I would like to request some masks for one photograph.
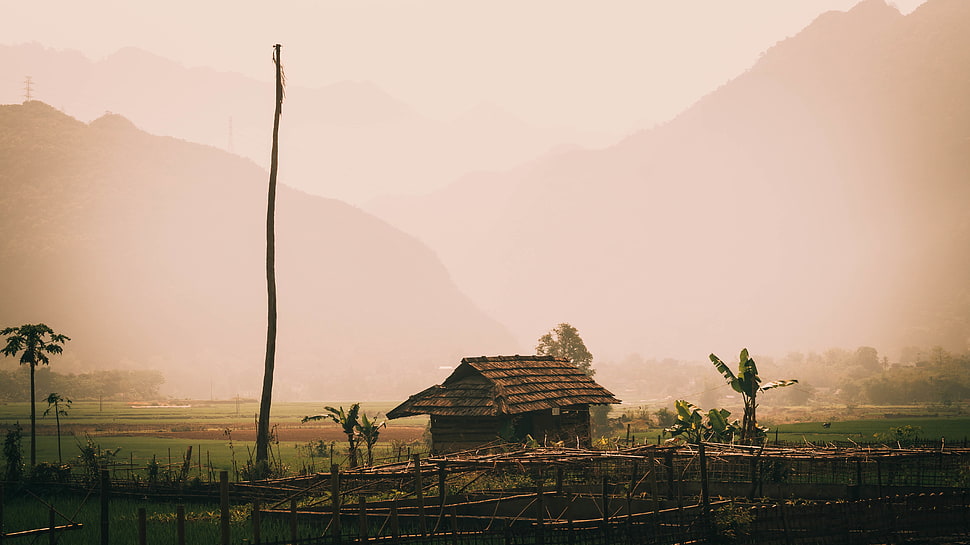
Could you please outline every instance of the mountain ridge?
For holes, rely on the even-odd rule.
[[[825,13],[804,31],[771,47],[749,70],[709,94],[664,125],[634,134],[609,148],[576,152],[478,179],[480,188],[457,186],[423,198],[377,203],[370,209],[435,247],[461,287],[485,308],[524,336],[565,320],[580,328],[593,351],[615,361],[635,351],[648,356],[697,357],[747,344],[767,353],[868,345],[890,352],[911,344],[939,345],[958,350],[970,348],[970,301],[959,278],[970,274],[967,258],[970,237],[957,209],[967,199],[967,142],[959,132],[969,121],[965,97],[970,87],[960,68],[970,65],[964,29],[970,24],[967,3],[931,0],[905,17],[881,1],[862,3],[848,12]],[[516,187],[484,213],[471,212],[475,193],[482,187]],[[453,218],[456,210],[465,211],[465,227],[436,232],[435,225]]]
[[[212,382],[217,396],[259,392],[265,334],[265,172],[252,162],[210,147],[148,134],[115,113],[86,124],[38,101],[21,105],[0,106],[0,206],[11,212],[0,218],[2,232],[15,234],[0,241],[0,269],[13,289],[0,312],[0,323],[44,322],[73,339],[65,352],[71,367],[81,368],[127,366],[165,369],[171,394],[205,396]],[[281,185],[278,190],[276,225],[279,316],[277,375],[278,399],[395,399],[440,378],[438,367],[470,354],[514,351],[517,344],[504,327],[478,310],[456,287],[432,251],[417,240],[353,206]]]

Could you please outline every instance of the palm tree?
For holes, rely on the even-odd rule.
[[[757,396],[759,392],[775,388],[789,386],[799,381],[793,379],[776,381],[762,384],[755,361],[749,357],[748,351],[745,347],[741,352],[739,358],[738,371],[736,375],[722,360],[712,353],[709,357],[716,368],[734,390],[742,395],[744,405],[741,426],[740,441],[744,444],[764,435],[764,430],[757,426],[756,412],[757,406]]]
[[[53,411],[55,416],[57,433],[58,455],[58,460],[62,465],[61,436],[59,418],[62,415],[67,416],[67,408],[71,408],[72,400],[63,397],[56,393],[50,393],[47,398],[48,407],[43,414],[45,417]]]
[[[386,422],[382,422],[378,423],[377,420],[370,420],[364,412],[360,416],[360,421],[356,429],[359,433],[360,437],[364,442],[367,450],[367,465],[373,466],[373,454],[372,449],[378,440],[380,433],[380,428],[386,427]]]
[[[340,409],[328,406],[323,408],[328,412],[325,414],[310,416],[305,416],[301,419],[303,423],[310,421],[325,419],[331,420],[341,426],[343,433],[346,434],[349,446],[349,463],[351,468],[357,467],[358,463],[358,458],[357,454],[360,437],[356,434],[360,424],[358,416],[360,407],[360,403],[354,403],[346,413],[341,405]]]
[[[263,381],[257,426],[255,462],[258,468],[264,468],[267,473],[270,437],[270,427],[269,422],[275,364],[275,354],[277,331],[277,301],[275,271],[275,208],[278,162],[278,136],[284,85],[280,56],[281,44],[275,44],[273,58],[276,70],[276,95],[269,184],[266,226],[266,266],[267,288],[267,334]]]
[[[31,428],[30,467],[36,466],[36,417],[35,394],[35,367],[39,364],[49,364],[48,354],[60,354],[63,350],[62,344],[71,339],[65,335],[57,334],[46,325],[42,324],[27,324],[17,327],[9,327],[0,331],[0,336],[7,336],[6,345],[0,352],[4,355],[12,357],[21,352],[20,363],[29,365],[30,377]]]

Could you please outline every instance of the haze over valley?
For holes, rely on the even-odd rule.
[[[970,348],[970,229],[965,209],[970,196],[970,4],[957,0],[928,0],[903,10],[879,0],[866,0],[831,11],[794,4],[804,21],[761,45],[760,54],[719,79],[669,100],[664,78],[649,78],[658,95],[642,94],[638,101],[668,103],[668,112],[633,107],[626,90],[589,92],[586,111],[556,118],[551,105],[528,120],[506,99],[472,101],[468,108],[419,106],[364,78],[309,84],[309,68],[295,52],[283,108],[277,224],[279,306],[278,399],[400,399],[441,380],[463,356],[533,353],[537,337],[563,321],[576,326],[605,372],[602,385],[619,393],[628,368],[662,361],[701,362],[711,351],[727,356],[747,346],[757,357],[873,346],[890,363],[907,363],[934,347],[964,355]],[[0,269],[6,286],[0,325],[43,322],[73,338],[53,367],[63,372],[116,367],[163,370],[165,393],[183,397],[255,396],[259,388],[265,339],[265,207],[273,92],[267,42],[264,80],[217,66],[191,68],[125,41],[100,60],[78,50],[0,42],[4,106],[0,106]],[[626,49],[599,59],[633,71]],[[281,35],[283,65],[301,41]],[[643,385],[627,401],[669,394]],[[684,51],[682,71],[709,69]],[[23,103],[24,76],[31,74],[33,100]],[[763,4],[765,18],[780,16]],[[567,62],[551,53],[549,65]]]

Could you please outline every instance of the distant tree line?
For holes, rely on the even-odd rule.
[[[38,392],[55,392],[74,401],[89,400],[140,400],[158,397],[160,387],[165,381],[164,376],[161,372],[152,370],[106,370],[75,374],[64,374],[55,372],[48,368],[38,368],[35,372],[36,387]],[[0,370],[0,401],[10,402],[28,401],[30,396],[30,389],[28,369],[23,366],[8,370]]]
[[[792,352],[783,357],[757,356],[759,368],[767,375],[799,377],[799,384],[770,393],[771,405],[776,406],[804,406],[816,403],[827,404],[876,404],[949,403],[970,400],[970,353],[954,354],[940,347],[904,349],[896,361],[880,355],[874,347],[863,346],[853,349],[832,348],[821,352]],[[711,407],[740,404],[737,394],[709,371],[710,362],[645,359],[634,354],[616,363],[599,363],[604,384],[624,384],[628,390],[616,392],[624,399],[639,396],[652,399],[669,399],[672,408],[674,399],[688,397],[702,407]]]

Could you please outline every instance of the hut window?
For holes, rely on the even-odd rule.
[[[555,407],[551,409],[551,413],[553,416],[557,416],[560,415],[560,408],[556,407]]]

